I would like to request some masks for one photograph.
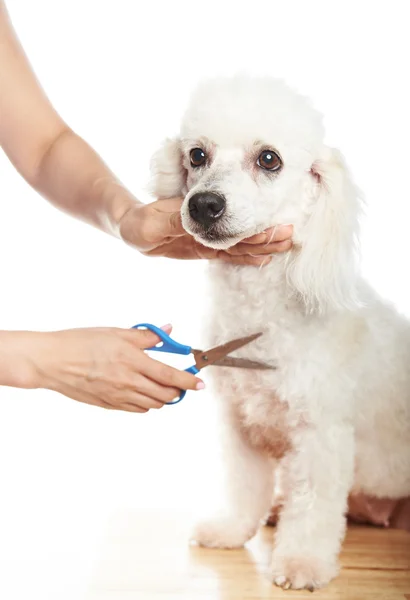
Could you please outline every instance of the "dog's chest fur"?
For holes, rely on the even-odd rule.
[[[268,379],[253,371],[240,372],[232,369],[219,369],[213,373],[217,389],[224,402],[228,401],[230,413],[243,436],[255,449],[272,457],[278,459],[282,458],[290,448],[289,434],[290,426],[287,402],[279,398]]]
[[[295,320],[300,319],[293,306],[287,307],[288,300],[279,292],[283,287],[283,281],[274,269],[240,269],[222,265],[212,265],[210,269],[211,299],[211,329],[207,332],[210,344],[214,345],[228,340],[262,331],[264,336],[239,351],[235,355],[268,363],[275,366],[275,370],[264,371],[227,368],[213,370],[213,378],[217,391],[225,401],[229,402],[231,412],[244,436],[256,449],[274,458],[281,458],[290,449],[290,431],[301,423],[290,413],[286,393],[286,380],[295,341],[295,333],[289,325],[289,314],[291,310]]]
[[[252,447],[261,452],[267,454],[272,458],[276,459],[280,459],[290,450],[291,446],[289,433],[290,425],[288,417],[288,406],[286,402],[281,400],[274,395],[264,394],[260,395],[259,391],[259,402],[253,405],[251,412],[247,409],[249,405],[244,399],[237,405],[235,410],[238,421],[239,428]],[[260,402],[262,397],[265,402]]]

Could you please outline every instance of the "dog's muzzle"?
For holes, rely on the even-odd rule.
[[[198,224],[207,230],[222,217],[226,209],[226,201],[223,196],[210,192],[200,192],[193,195],[189,200],[188,206],[190,217]]]

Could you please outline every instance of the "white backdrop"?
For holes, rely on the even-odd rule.
[[[363,232],[363,264],[366,275],[381,292],[395,301],[402,310],[410,313],[408,258],[410,99],[407,58],[410,54],[405,2],[348,2],[245,2],[241,9],[238,2],[142,2],[127,0],[9,0],[8,5],[17,31],[44,87],[66,121],[93,145],[129,188],[144,200],[150,154],[165,135],[174,133],[191,86],[203,75],[232,72],[243,69],[281,76],[311,97],[326,116],[328,142],[342,149],[369,204]],[[143,416],[106,412],[43,391],[27,392],[1,388],[0,393],[0,596],[6,598],[80,598],[92,574],[106,522],[123,511],[152,506],[162,513],[174,506],[196,506],[195,489],[202,474],[218,473],[212,401],[205,393],[189,396],[182,404]],[[0,228],[1,268],[0,329],[46,330],[82,326],[130,326],[136,322],[173,323],[178,340],[199,346],[199,323],[206,294],[203,282],[204,265],[144,258],[120,243],[55,211],[26,185],[0,153]]]

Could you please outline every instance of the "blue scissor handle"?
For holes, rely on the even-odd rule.
[[[162,344],[158,346],[154,346],[147,349],[147,350],[152,351],[164,352],[182,355],[189,355],[193,349],[189,346],[181,344],[172,339],[166,332],[152,324],[146,323],[142,323],[134,326],[131,328],[140,329],[148,329],[157,335],[161,340]],[[186,390],[181,390],[180,397],[167,404],[172,405],[179,403],[186,395]],[[200,372],[194,365],[184,370],[187,372],[195,375]]]
[[[147,329],[153,332],[161,339],[162,343],[161,345],[155,346],[147,349],[150,351],[155,351],[171,353],[173,354],[188,355],[191,353],[191,347],[186,345],[181,344],[172,339],[168,334],[161,329],[151,324],[145,323],[138,324],[132,327],[138,329]]]
[[[199,373],[199,371],[196,367],[195,365],[194,365],[184,370],[187,372],[195,375]],[[185,396],[186,394],[186,390],[181,390],[181,394],[180,394],[179,398],[170,403],[171,405],[179,403]]]

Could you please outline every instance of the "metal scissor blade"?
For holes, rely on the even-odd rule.
[[[224,358],[231,353],[255,340],[263,334],[261,333],[254,334],[250,336],[240,338],[226,343],[204,352],[193,350],[193,353],[195,357],[195,364],[198,370],[200,370],[206,366],[211,365]]]
[[[212,366],[228,367],[237,368],[249,369],[262,370],[275,370],[276,367],[269,364],[251,360],[247,359],[231,357],[228,356],[220,360],[214,362]]]

